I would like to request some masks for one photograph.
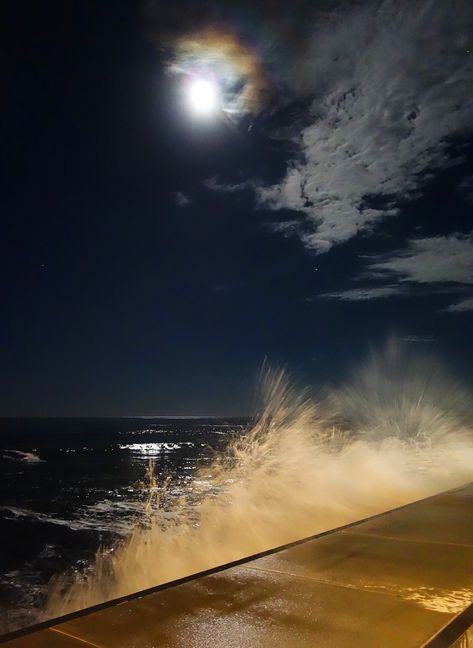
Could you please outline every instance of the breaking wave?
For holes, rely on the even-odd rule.
[[[43,463],[45,461],[33,452],[26,452],[18,450],[5,450],[6,454],[2,456],[5,459],[12,460],[16,460],[25,462],[29,464]]]
[[[465,483],[473,479],[472,399],[468,393],[448,379],[435,363],[425,358],[415,358],[395,343],[390,343],[382,353],[372,355],[347,383],[325,393],[315,400],[291,387],[284,372],[265,371],[262,381],[264,404],[261,414],[246,431],[233,437],[226,450],[197,471],[185,494],[177,499],[170,496],[166,483],[157,484],[151,463],[148,476],[148,499],[140,519],[126,540],[111,548],[98,551],[93,571],[88,576],[58,577],[52,585],[44,616],[52,617],[172,580],[341,525]]]

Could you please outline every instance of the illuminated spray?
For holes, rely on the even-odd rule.
[[[66,578],[55,580],[44,616],[51,617],[166,582],[353,521],[473,480],[473,431],[471,423],[472,398],[446,379],[430,360],[409,357],[392,342],[382,354],[375,355],[355,374],[352,382],[330,392],[317,403],[289,386],[284,372],[265,372],[262,387],[265,404],[261,414],[244,435],[235,436],[226,450],[197,472],[188,493],[169,506],[159,501],[166,493],[165,485],[157,485],[152,468],[148,476],[150,497],[141,520],[127,540],[113,549],[98,551],[93,575],[69,582]]]

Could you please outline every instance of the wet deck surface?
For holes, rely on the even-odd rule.
[[[83,648],[88,645],[103,648],[244,648],[309,647],[418,648],[427,642],[473,602],[473,485],[452,491],[265,557],[95,612],[4,643],[9,648]]]

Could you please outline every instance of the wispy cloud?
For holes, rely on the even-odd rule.
[[[190,198],[184,193],[182,192],[176,192],[175,197],[175,199],[176,205],[182,208],[187,207],[191,202]]]
[[[471,296],[461,300],[460,301],[449,306],[445,311],[450,312],[459,313],[469,311],[473,311],[473,294]]]
[[[362,281],[373,280],[377,283],[362,287],[352,288],[342,291],[322,294],[317,298],[343,301],[364,301],[399,296],[414,296],[434,294],[452,295],[459,292],[467,292],[466,296],[446,308],[446,312],[464,312],[473,309],[473,240],[471,236],[456,233],[449,236],[437,236],[409,240],[405,248],[381,257],[374,257],[357,279]],[[379,285],[383,281],[388,283]]]
[[[348,289],[348,290],[324,293],[315,298],[309,298],[308,301],[313,301],[317,299],[343,301],[364,301],[382,299],[395,296],[406,296],[410,294],[406,286],[395,285],[376,286]]]
[[[435,342],[436,338],[431,335],[408,335],[402,338],[404,342],[411,344],[430,344]]]
[[[467,177],[463,179],[459,186],[459,191],[462,196],[473,206],[473,175]]]
[[[239,183],[220,183],[215,176],[204,181],[203,184],[205,187],[216,192],[221,193],[233,193],[249,188],[254,189],[256,184],[252,181],[246,181]]]
[[[471,236],[455,233],[448,236],[441,236],[421,238],[410,240],[405,248],[370,263],[363,277],[384,278],[389,279],[396,278],[401,282],[411,282],[423,284],[448,283],[456,284],[473,285],[473,240]]]
[[[435,170],[442,169],[458,162],[449,149],[453,137],[463,135],[473,129],[473,53],[469,52],[473,27],[473,4],[467,0],[418,0],[384,0],[361,4],[316,27],[303,66],[294,64],[292,80],[295,93],[313,96],[311,108],[305,116],[305,127],[291,134],[299,149],[299,157],[289,162],[285,176],[278,184],[256,187],[257,200],[260,206],[274,210],[289,209],[300,213],[302,225],[300,235],[307,247],[321,253],[359,234],[373,230],[382,219],[395,216],[403,202],[417,195]],[[241,185],[215,185],[215,190],[236,191]]]

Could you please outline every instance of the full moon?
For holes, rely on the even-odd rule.
[[[189,90],[189,99],[192,110],[196,113],[203,116],[210,115],[216,111],[218,104],[218,90],[216,85],[205,79],[199,79],[192,83]]]

